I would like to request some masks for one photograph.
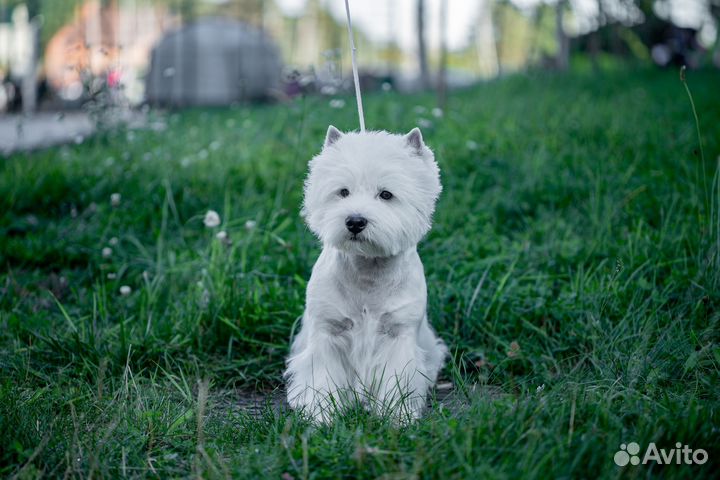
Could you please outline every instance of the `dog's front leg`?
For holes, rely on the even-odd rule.
[[[303,409],[318,422],[327,422],[341,403],[340,395],[348,385],[348,374],[343,365],[342,351],[336,343],[337,339],[323,332],[315,332],[311,335],[303,331],[297,341],[299,345],[298,351],[294,351],[288,361],[288,367],[285,375],[288,379],[288,402],[293,409]]]
[[[375,409],[378,413],[387,414],[401,422],[419,418],[424,408],[426,395],[431,384],[431,380],[424,370],[423,351],[418,347],[415,337],[409,331],[394,337],[389,335],[381,339],[377,349],[376,364],[374,368],[371,381],[375,395]]]

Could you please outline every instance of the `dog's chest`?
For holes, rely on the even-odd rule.
[[[426,298],[425,284],[418,258],[412,257],[383,270],[377,270],[378,266],[374,263],[368,264],[343,262],[323,251],[314,271],[307,292],[307,313],[312,322],[324,332],[337,337],[345,346],[349,342],[355,346],[377,338],[396,337],[418,326],[425,316]]]
[[[334,302],[326,304],[324,309],[326,314],[317,319],[326,323],[331,334],[350,340],[357,345],[371,343],[379,337],[389,337],[393,338],[417,326],[423,318],[425,313],[425,305],[424,298],[420,295],[413,295],[409,291],[399,292],[389,291],[385,292],[371,292],[349,296],[340,294],[336,297]]]

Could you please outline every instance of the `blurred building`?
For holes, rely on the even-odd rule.
[[[279,50],[273,41],[260,30],[244,23],[224,18],[205,17],[167,34],[153,50],[150,70],[147,76],[146,99],[152,104],[190,106],[209,105],[227,105],[234,102],[267,98],[276,96],[280,85],[282,63]]]

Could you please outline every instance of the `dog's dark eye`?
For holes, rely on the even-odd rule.
[[[379,196],[384,200],[390,200],[392,197],[393,199],[393,194],[391,192],[384,190],[386,191],[382,191]]]
[[[349,196],[350,193],[348,189],[346,188],[344,188],[339,191],[339,195],[344,198],[348,196]]]

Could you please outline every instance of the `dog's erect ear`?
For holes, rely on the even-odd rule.
[[[330,124],[327,131],[324,145],[324,149],[334,144],[338,140],[342,137],[342,133],[337,128]]]
[[[406,144],[412,151],[418,155],[423,155],[424,151],[426,147],[423,140],[422,134],[419,128],[415,127],[409,133],[404,136]]]

